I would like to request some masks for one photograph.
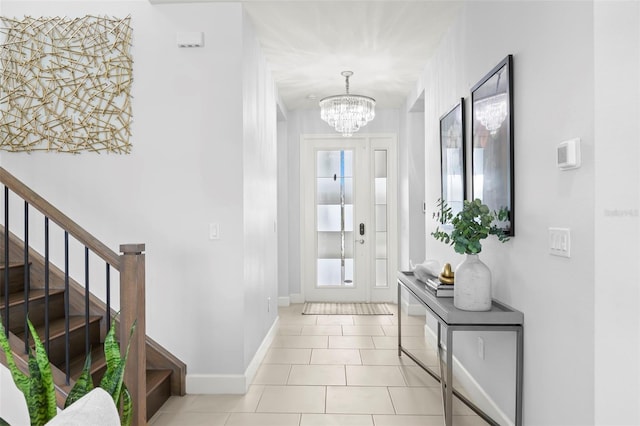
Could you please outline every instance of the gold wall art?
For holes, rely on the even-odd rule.
[[[50,17],[12,19],[1,16],[0,49],[0,149],[16,152],[44,151],[78,153],[83,151],[129,153],[131,149],[130,143],[132,115],[131,101],[132,69],[130,16],[123,19],[99,16],[86,16],[80,18]]]

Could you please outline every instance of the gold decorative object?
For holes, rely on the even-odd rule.
[[[454,273],[451,268],[451,266],[449,263],[445,263],[443,270],[439,275],[439,279],[442,283],[447,284],[454,284]]]
[[[1,17],[0,37],[3,41],[0,52],[0,149],[8,151],[47,151],[77,153],[83,151],[129,153],[131,148],[129,140],[131,134],[132,110],[131,106],[132,60],[130,53],[132,30],[129,16],[123,19],[100,16],[87,16],[79,18],[44,17],[39,18],[25,17],[20,20]]]

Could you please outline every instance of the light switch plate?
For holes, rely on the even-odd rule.
[[[570,258],[570,249],[571,243],[570,228],[548,228],[549,246],[549,253],[552,255]]]
[[[217,223],[210,223],[209,226],[209,239],[212,240],[218,240],[219,238],[219,224]]]

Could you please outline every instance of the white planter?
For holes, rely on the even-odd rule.
[[[478,255],[467,254],[465,260],[457,266],[455,273],[454,296],[454,306],[459,309],[469,311],[487,311],[491,309],[492,300],[491,295],[491,273],[488,267],[479,259]]]

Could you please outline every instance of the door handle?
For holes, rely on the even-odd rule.
[[[361,243],[359,244],[364,244],[365,242],[365,240],[364,239],[360,239],[355,241]]]

